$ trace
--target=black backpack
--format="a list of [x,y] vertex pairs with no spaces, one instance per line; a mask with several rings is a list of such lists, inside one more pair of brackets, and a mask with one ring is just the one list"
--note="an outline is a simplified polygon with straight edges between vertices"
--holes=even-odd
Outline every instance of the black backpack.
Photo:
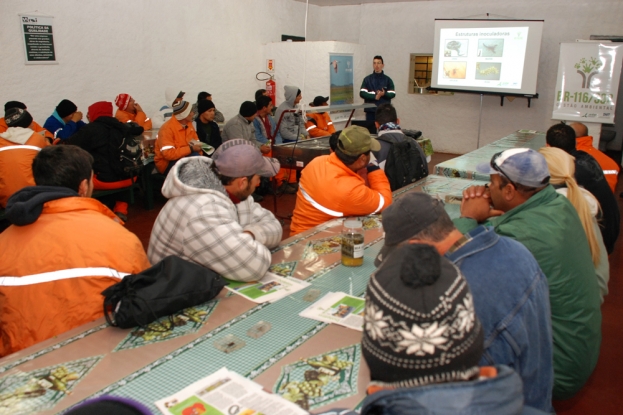
[[404,141],[396,143],[385,141],[382,136],[377,139],[391,144],[384,169],[389,181],[392,191],[394,191],[428,176],[428,172],[424,161],[418,148],[418,144],[411,137],[405,137]]
[[126,131],[118,148],[118,164],[117,169],[128,177],[136,176],[143,167],[143,154],[140,142],[141,136],[134,136],[128,131]]
[[211,300],[217,296],[226,283],[220,276],[213,271],[200,265],[175,256],[168,256],[156,264],[138,274],[125,276],[120,282],[109,287],[102,292],[104,299],[104,314],[108,323],[113,326],[124,328],[147,325],[161,317],[171,315],[186,308],[194,306]]

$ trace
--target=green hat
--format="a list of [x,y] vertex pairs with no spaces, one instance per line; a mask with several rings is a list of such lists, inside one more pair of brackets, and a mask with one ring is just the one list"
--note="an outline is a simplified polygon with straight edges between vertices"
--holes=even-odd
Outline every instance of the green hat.
[[381,145],[376,139],[372,138],[367,128],[359,126],[351,126],[344,129],[341,133],[338,139],[338,146],[343,153],[350,156],[358,156],[371,150],[374,151],[378,151],[381,149]]

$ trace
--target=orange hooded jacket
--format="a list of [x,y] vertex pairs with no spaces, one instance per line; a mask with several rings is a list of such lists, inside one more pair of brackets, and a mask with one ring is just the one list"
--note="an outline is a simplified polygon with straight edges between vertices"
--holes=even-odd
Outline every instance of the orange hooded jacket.
[[312,137],[319,137],[328,136],[336,132],[335,128],[331,119],[328,113],[324,112],[325,113],[308,113],[307,116],[306,128],[311,138]]
[[145,113],[141,111],[136,114],[131,113],[123,110],[117,109],[115,114],[115,118],[121,122],[126,123],[131,121],[136,123],[140,126],[144,128],[145,131],[152,129],[152,121],[147,117]]
[[379,169],[367,174],[370,187],[366,186],[364,179],[346,166],[333,153],[327,156],[320,156],[311,161],[302,171],[296,203],[291,224],[291,235],[299,233],[332,219],[350,216],[362,216],[380,212],[392,203],[392,194],[389,182],[383,170]]
[[89,322],[103,316],[103,298],[100,292],[118,282],[125,273],[138,273],[150,266],[142,245],[136,236],[115,221],[115,214],[94,198],[66,197],[46,202],[43,206],[43,212],[35,222],[24,226],[10,226],[0,236],[0,357],[15,352]]
[[593,147],[593,136],[576,137],[576,149],[584,151],[597,160],[603,171],[605,177],[612,191],[614,192],[618,181],[618,176],[620,169],[619,163],[617,163],[604,153]]
[[[43,132],[46,138],[47,137],[50,141],[54,141],[54,134],[40,126],[39,124],[34,121],[33,121],[29,127],[31,129],[36,133],[40,133]],[[4,118],[0,118],[0,133],[3,133],[7,131],[8,127]]]
[[155,154],[154,161],[157,169],[160,173],[164,173],[171,161],[175,161],[191,154],[191,149],[189,145],[191,140],[199,140],[196,132],[191,124],[186,125],[186,129],[174,116],[164,123],[158,132],[155,148]]
[[[35,184],[32,172],[32,161],[41,149],[48,145],[47,139],[40,134],[35,132],[28,128],[11,128],[0,134],[0,207],[4,208],[10,196],[17,191],[27,186],[34,186]],[[30,135],[22,144],[11,140],[17,139],[16,135],[24,138]]]

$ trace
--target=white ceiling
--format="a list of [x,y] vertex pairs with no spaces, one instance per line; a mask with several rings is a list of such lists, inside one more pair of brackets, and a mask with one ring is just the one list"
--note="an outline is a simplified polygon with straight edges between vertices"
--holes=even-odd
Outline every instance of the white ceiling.
[[[374,3],[386,3],[399,2],[422,1],[431,1],[429,0],[309,0],[309,4],[320,6],[326,6],[349,5],[354,5]],[[306,3],[307,0],[294,0],[301,2]]]

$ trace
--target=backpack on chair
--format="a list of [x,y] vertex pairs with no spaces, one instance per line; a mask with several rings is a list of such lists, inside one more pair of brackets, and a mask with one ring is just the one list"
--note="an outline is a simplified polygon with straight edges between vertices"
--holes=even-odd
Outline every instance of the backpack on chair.
[[142,136],[135,136],[129,131],[124,131],[123,137],[119,146],[115,149],[118,156],[115,167],[119,175],[123,176],[127,178],[131,178],[137,175],[143,167],[143,154],[140,142]]
[[[390,184],[391,190],[394,191],[428,176],[428,172],[426,168],[417,144],[411,137],[405,137],[404,142],[395,143],[391,143],[391,147],[387,157],[384,170]],[[378,137],[378,140],[389,142],[382,139],[382,137]]]

